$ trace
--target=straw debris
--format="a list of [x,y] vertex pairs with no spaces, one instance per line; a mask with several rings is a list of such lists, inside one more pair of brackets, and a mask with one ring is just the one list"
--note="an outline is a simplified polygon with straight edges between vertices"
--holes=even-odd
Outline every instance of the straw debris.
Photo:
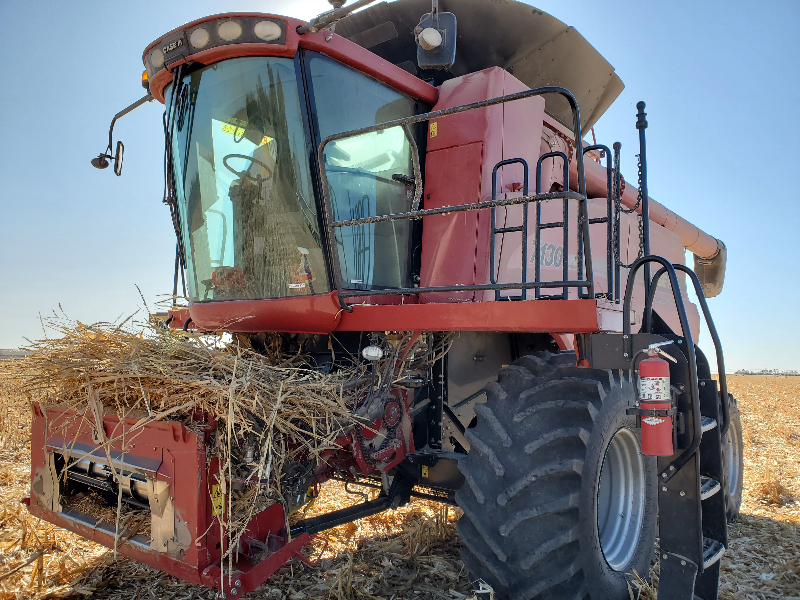
[[[292,485],[307,473],[297,466],[318,462],[324,452],[340,448],[336,440],[349,432],[359,420],[354,414],[354,392],[346,392],[343,385],[359,375],[356,366],[325,374],[307,367],[300,351],[293,355],[281,351],[281,336],[270,341],[271,356],[267,358],[237,344],[223,345],[214,337],[189,335],[156,325],[140,326],[138,332],[131,326],[104,324],[88,325],[53,319],[46,324],[58,335],[30,344],[27,357],[14,362],[11,370],[23,393],[45,405],[57,405],[74,410],[76,417],[64,425],[65,438],[69,426],[81,422],[98,436],[108,453],[116,440],[134,441],[147,424],[161,420],[179,421],[194,432],[209,431],[206,456],[218,458],[224,477],[218,477],[226,497],[225,526],[230,556],[251,517],[277,501],[287,507]],[[136,421],[133,426],[123,424],[108,435],[95,425],[108,413]],[[91,515],[115,522],[121,532],[122,502],[119,502],[113,519],[94,502],[82,502]],[[258,484],[225,490],[225,484],[235,479]]]
[[[367,598],[481,600],[493,597],[490,587],[471,581],[459,558],[459,543],[454,529],[458,511],[452,508],[443,516],[441,505],[417,498],[407,506],[323,532],[328,545],[317,568],[298,563],[287,565],[249,597],[276,600]],[[151,598],[214,598],[214,591],[180,581],[120,555],[115,561],[112,551],[30,516],[19,501],[29,485],[28,431],[18,425],[29,422],[29,398],[20,391],[20,382],[0,375],[0,553],[0,600],[81,597],[141,600]],[[800,446],[791,436],[800,436],[800,377],[729,376],[729,383],[742,411],[745,440],[745,486],[741,517],[729,529],[731,548],[722,561],[721,600],[800,599],[800,503],[794,500],[781,505],[771,504],[760,495],[758,484],[768,480],[768,468],[794,498],[800,497]],[[333,481],[322,486],[321,494],[307,512],[310,517],[364,500],[348,493],[341,483]],[[657,586],[657,570],[651,570],[652,583],[632,574],[632,597],[653,600]],[[304,551],[321,550],[321,541]]]

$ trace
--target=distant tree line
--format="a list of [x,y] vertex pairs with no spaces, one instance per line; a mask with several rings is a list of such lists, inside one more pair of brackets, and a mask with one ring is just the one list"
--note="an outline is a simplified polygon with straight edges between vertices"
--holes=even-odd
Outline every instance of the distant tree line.
[[757,370],[742,369],[735,372],[736,375],[763,375],[786,376],[796,376],[800,375],[800,372],[793,370],[765,369]]

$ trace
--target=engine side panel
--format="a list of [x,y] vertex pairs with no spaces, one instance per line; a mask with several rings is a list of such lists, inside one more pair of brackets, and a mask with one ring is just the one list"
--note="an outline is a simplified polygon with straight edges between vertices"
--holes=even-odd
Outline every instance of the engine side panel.
[[[424,208],[435,208],[491,199],[493,167],[502,160],[512,158],[525,158],[531,170],[529,176],[533,182],[544,113],[544,99],[528,98],[522,100],[467,112],[431,121],[429,127]],[[481,284],[490,282],[490,246],[491,212],[487,210],[425,218],[423,226],[421,285]],[[501,68],[495,67],[445,82],[440,89],[439,101],[433,110],[446,109],[525,90],[525,86]],[[520,195],[524,169],[519,165],[510,165],[498,171],[497,187],[498,199],[513,191]],[[494,300],[494,292],[428,293],[421,296],[420,303]],[[505,217],[505,209],[498,209],[498,227],[502,227]],[[467,162],[459,149],[474,146]],[[503,241],[498,235],[498,257],[502,254]],[[442,237],[444,231],[448,234],[449,248]],[[458,239],[452,247],[454,233]]]

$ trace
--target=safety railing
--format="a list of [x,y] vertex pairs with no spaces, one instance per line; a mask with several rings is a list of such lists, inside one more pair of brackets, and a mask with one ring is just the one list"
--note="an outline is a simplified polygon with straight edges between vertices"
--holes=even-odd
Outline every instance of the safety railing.
[[[589,227],[583,152],[576,153],[578,193],[569,191],[567,186],[560,192],[530,195],[526,193],[517,198],[496,199],[496,194],[488,201],[451,206],[337,221],[333,219],[325,162],[325,148],[330,143],[343,139],[402,126],[407,133],[409,125],[544,94],[558,94],[566,98],[572,110],[574,139],[579,143],[582,139],[579,108],[576,100],[570,91],[560,87],[547,86],[452,108],[422,114],[328,136],[319,144],[318,151],[326,232],[333,281],[342,309],[352,312],[352,307],[347,304],[346,298],[382,295],[406,295],[441,292],[493,291],[521,289],[525,298],[526,290],[548,288],[575,288],[588,290],[587,297],[595,298],[589,236]],[[565,268],[564,281],[527,281],[527,264],[523,268],[522,282],[497,283],[492,275],[491,283],[443,286],[427,286],[354,290],[344,290],[343,280],[335,238],[335,229],[344,227],[402,220],[415,220],[430,216],[477,210],[495,209],[501,207],[534,203],[557,199],[577,201],[578,207],[578,232],[583,260],[579,262],[579,277],[575,280],[567,280],[568,273]],[[415,184],[418,195],[422,189],[421,174],[415,168]],[[527,242],[522,246],[527,254]],[[522,234],[527,237],[527,227]],[[489,271],[493,273],[494,262]],[[586,275],[583,279],[584,268]]]
[[[716,327],[713,321],[700,280],[693,270],[681,264],[672,264],[673,270],[685,273],[691,280],[703,314],[704,319],[715,349],[722,411],[722,422],[720,426],[720,434],[723,438],[727,433],[730,422],[728,393],[727,382],[723,351]],[[651,328],[654,297],[660,279],[667,271],[667,267],[662,267],[653,277],[648,296],[646,300],[642,330],[648,332]]]
[[[562,228],[563,233],[562,248],[562,275],[564,280],[568,279],[569,263],[569,207],[567,199],[563,199],[563,221],[557,222],[541,223],[541,204],[537,204],[536,209],[535,235],[536,263],[535,274],[536,280],[540,280],[542,256],[541,249],[541,229]],[[537,162],[536,181],[536,192],[540,194],[543,161],[549,158],[561,157],[563,172],[563,189],[569,189],[569,159],[563,152],[549,152],[540,156]],[[561,296],[541,296],[541,290],[536,290],[535,298],[568,298],[568,287],[563,287]],[[578,241],[579,252],[577,262],[581,264],[583,258],[581,254],[583,245]],[[582,272],[578,271],[577,279],[582,279]],[[578,235],[579,240],[582,236]]]
[[[580,295],[584,298],[594,297],[599,298],[604,297],[611,301],[619,301],[619,289],[615,290],[614,280],[620,276],[615,273],[615,256],[619,255],[619,235],[615,241],[613,233],[614,207],[616,203],[614,193],[619,193],[619,189],[615,189],[613,185],[613,173],[610,149],[601,143],[583,148],[583,154],[599,150],[603,152],[606,159],[606,187],[607,213],[605,217],[589,219],[589,225],[607,223],[607,229],[607,293],[591,295],[592,294]],[[582,238],[578,239],[578,257],[582,256]],[[582,277],[582,261],[578,260],[578,279]],[[615,242],[617,246],[615,255],[614,248]]]
[[[640,269],[652,263],[659,263],[662,267],[658,275],[666,274],[669,279],[681,327],[689,373],[688,382],[688,391],[692,409],[692,440],[689,446],[661,472],[659,481],[666,482],[681,469],[699,448],[702,435],[702,428],[697,370],[694,342],[685,307],[684,297],[677,278],[676,266],[662,256],[649,255],[637,259],[632,265],[628,276],[623,306],[623,357],[632,361],[634,357],[630,313],[635,277]],[[648,292],[645,314],[651,315],[653,295]],[[649,331],[649,322],[647,327],[641,331]]]

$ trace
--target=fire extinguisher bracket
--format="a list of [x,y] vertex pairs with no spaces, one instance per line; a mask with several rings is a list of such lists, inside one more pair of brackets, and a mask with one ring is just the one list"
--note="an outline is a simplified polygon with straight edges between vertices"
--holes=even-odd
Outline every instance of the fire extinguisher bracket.
[[626,414],[629,415],[641,416],[670,417],[677,414],[677,408],[673,406],[672,408],[666,409],[644,409],[636,407],[630,407],[626,409]]

